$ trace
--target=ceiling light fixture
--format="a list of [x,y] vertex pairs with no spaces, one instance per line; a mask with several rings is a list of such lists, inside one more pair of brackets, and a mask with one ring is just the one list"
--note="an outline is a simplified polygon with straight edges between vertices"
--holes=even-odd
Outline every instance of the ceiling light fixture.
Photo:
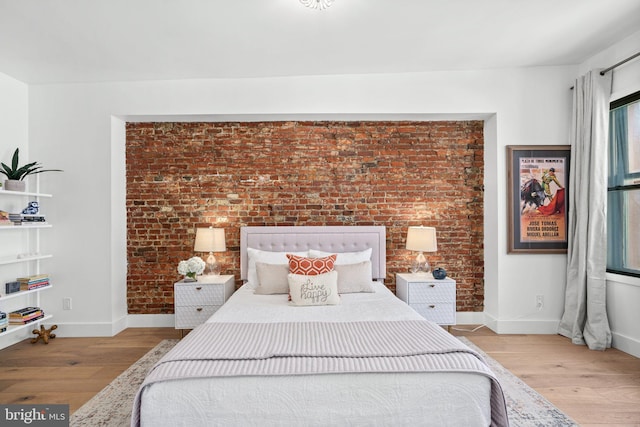
[[305,7],[321,10],[326,9],[332,5],[334,1],[335,0],[300,0],[300,1]]

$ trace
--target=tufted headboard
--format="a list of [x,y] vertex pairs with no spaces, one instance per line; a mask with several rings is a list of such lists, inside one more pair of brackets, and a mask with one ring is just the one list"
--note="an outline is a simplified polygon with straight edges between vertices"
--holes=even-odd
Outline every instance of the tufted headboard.
[[278,252],[289,251],[301,251],[312,249],[335,253],[359,251],[372,248],[372,271],[374,279],[383,280],[386,275],[386,226],[266,226],[264,227],[241,227],[240,236],[241,270],[241,277],[243,281],[247,280],[248,261],[247,248]]

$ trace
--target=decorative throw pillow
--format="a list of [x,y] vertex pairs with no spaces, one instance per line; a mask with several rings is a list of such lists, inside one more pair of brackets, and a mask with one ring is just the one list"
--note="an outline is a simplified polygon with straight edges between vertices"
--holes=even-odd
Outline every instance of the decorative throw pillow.
[[287,258],[289,259],[289,269],[290,273],[302,275],[317,275],[329,272],[333,270],[336,258],[336,254],[321,258],[311,258],[298,256],[294,254],[287,254]]
[[[353,264],[365,261],[370,261],[372,254],[372,248],[369,248],[361,251],[349,252],[342,252],[336,253],[337,256],[335,264],[336,265]],[[334,253],[332,252],[326,252],[313,249],[309,249],[309,257],[315,258],[319,258],[328,256]]]
[[289,268],[288,264],[271,264],[259,262],[256,262],[256,268],[258,280],[258,283],[255,289],[255,293],[264,295],[271,294],[285,294],[289,292],[288,278]]
[[338,275],[338,291],[340,294],[347,293],[370,292],[375,292],[372,281],[371,266],[371,261],[365,261],[355,264],[335,265],[334,268]]
[[247,282],[255,288],[258,284],[258,279],[257,275],[256,262],[259,262],[275,264],[287,264],[288,262],[286,255],[291,253],[300,256],[307,256],[308,252],[307,251],[301,252],[281,252],[267,251],[251,248],[247,248],[248,262]]
[[291,300],[292,305],[305,306],[330,305],[335,305],[340,303],[340,299],[337,287],[337,280],[338,274],[335,270],[323,274],[311,275],[289,274],[288,278]]

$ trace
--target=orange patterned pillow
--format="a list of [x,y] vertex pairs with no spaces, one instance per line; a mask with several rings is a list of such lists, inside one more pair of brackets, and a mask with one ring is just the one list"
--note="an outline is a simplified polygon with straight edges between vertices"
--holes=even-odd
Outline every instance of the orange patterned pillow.
[[321,258],[311,258],[299,256],[291,254],[286,255],[289,260],[289,273],[309,276],[327,273],[333,271],[335,262],[337,255],[335,254]]

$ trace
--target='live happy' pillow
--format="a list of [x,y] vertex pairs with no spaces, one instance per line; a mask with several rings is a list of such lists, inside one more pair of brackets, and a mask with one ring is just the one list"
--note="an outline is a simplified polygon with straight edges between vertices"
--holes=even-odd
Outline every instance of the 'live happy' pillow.
[[288,278],[291,300],[291,304],[301,306],[334,305],[341,303],[337,287],[337,280],[338,274],[335,270],[326,273],[314,275],[302,275],[289,273]]
[[289,261],[289,272],[293,274],[306,275],[317,275],[329,272],[333,270],[336,258],[336,254],[321,258],[311,258],[299,256],[292,254],[286,254]]

